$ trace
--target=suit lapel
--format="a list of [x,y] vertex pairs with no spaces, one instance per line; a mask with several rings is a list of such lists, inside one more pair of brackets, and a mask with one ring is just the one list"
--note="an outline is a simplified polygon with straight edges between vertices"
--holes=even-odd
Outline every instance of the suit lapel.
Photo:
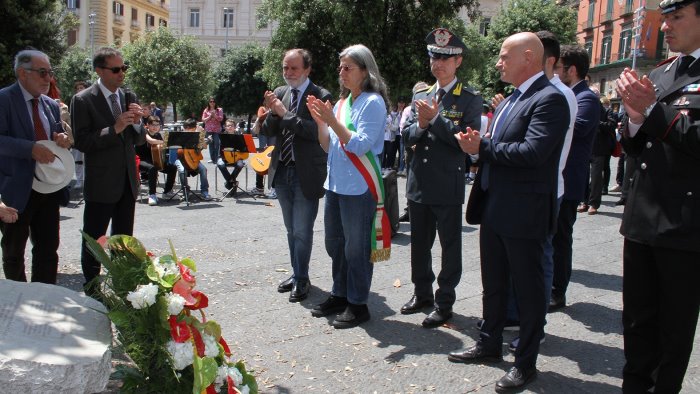
[[534,81],[534,83],[526,90],[528,91],[522,93],[518,100],[514,103],[502,125],[500,127],[500,132],[496,137],[497,142],[501,141],[506,133],[511,122],[519,116],[521,111],[526,105],[529,100],[534,94],[540,90],[543,85],[543,77],[545,82],[547,81],[546,76],[544,75]]
[[27,107],[27,103],[24,99],[19,83],[16,83],[12,93],[14,97],[12,101],[13,105],[17,105],[16,113],[17,113],[20,119],[25,135],[28,139],[34,140],[34,130],[32,120],[29,114]]

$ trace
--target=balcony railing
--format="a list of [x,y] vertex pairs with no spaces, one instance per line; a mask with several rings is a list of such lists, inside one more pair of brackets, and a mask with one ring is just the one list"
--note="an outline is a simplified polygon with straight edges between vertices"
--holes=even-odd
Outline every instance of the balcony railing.
[[613,14],[612,11],[609,11],[604,14],[603,14],[601,18],[601,22],[604,23],[611,22],[613,18]]
[[589,21],[581,22],[579,25],[579,30],[588,30],[593,29],[594,25],[593,21],[591,20],[587,20]]
[[131,23],[131,27],[136,29],[140,29],[139,21],[137,20],[132,20]]
[[121,24],[125,23],[123,21],[123,16],[121,15],[115,14],[114,16],[114,20],[113,20],[115,24],[123,25]]

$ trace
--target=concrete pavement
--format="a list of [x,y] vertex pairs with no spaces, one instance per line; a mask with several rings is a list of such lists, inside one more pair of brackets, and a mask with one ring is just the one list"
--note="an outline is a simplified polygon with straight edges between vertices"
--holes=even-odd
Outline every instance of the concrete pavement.
[[[325,300],[332,283],[330,261],[325,251],[323,239],[323,201],[316,221],[310,271],[312,288],[309,298],[301,303],[288,303],[288,295],[276,292],[277,283],[290,275],[285,233],[278,201],[242,196],[221,201],[199,202],[188,207],[175,201],[151,207],[143,200],[137,204],[135,235],[155,254],[168,253],[167,240],[171,238],[180,257],[191,256],[198,265],[198,288],[210,297],[208,315],[219,322],[235,356],[244,360],[255,371],[261,391],[269,393],[415,393],[419,392],[460,393],[479,391],[493,392],[495,382],[512,366],[513,358],[504,346],[506,361],[490,366],[455,364],[447,360],[447,353],[473,344],[478,335],[475,324],[482,311],[477,227],[463,224],[463,273],[454,308],[455,316],[446,328],[424,329],[420,324],[425,314],[401,315],[398,309],[411,297],[409,225],[402,222],[400,232],[393,240],[391,261],[375,264],[369,307],[373,319],[359,327],[347,330],[336,330],[329,325],[331,318],[313,318],[309,312],[312,306]],[[613,206],[619,194],[604,196],[599,215],[579,214],[574,233],[574,270],[567,296],[568,307],[548,315],[547,334],[538,362],[539,377],[524,392],[547,393],[615,393],[620,391],[623,360],[621,328],[622,239],[618,231],[622,208]],[[78,290],[82,283],[79,256],[83,206],[62,208],[59,284]],[[700,355],[696,333],[696,347],[685,378],[683,393],[700,393]],[[220,196],[214,191],[215,166],[209,163],[210,194]],[[439,272],[440,249],[438,244],[433,249],[434,271]],[[404,207],[405,178],[399,178],[400,205]],[[249,169],[248,189],[254,187],[254,173]],[[504,341],[510,341],[515,335],[505,332]],[[218,183],[221,188],[224,182],[219,174]],[[242,172],[238,181],[246,183]]]

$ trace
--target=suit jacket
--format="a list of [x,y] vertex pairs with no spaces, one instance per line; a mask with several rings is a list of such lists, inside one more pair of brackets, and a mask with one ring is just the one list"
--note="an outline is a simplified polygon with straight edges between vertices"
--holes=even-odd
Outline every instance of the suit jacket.
[[[277,145],[272,154],[269,175],[274,188],[276,171],[279,165],[279,157],[281,152],[282,136],[286,129],[294,133],[293,150],[297,172],[302,192],[307,199],[320,199],[325,193],[323,184],[327,175],[327,155],[320,146],[317,126],[306,106],[307,95],[312,95],[324,101],[331,100],[330,92],[310,82],[307,88],[299,99],[299,106],[296,114],[289,112],[282,117],[277,116],[272,113],[266,117],[261,130],[263,134],[271,137],[276,136]],[[289,86],[282,86],[275,89],[274,93],[288,109],[291,104],[291,90]]]
[[[120,134],[116,134],[114,128],[115,120],[110,108],[97,83],[73,96],[71,104],[71,120],[75,141],[75,146],[84,153],[85,178],[83,191],[86,201],[105,203],[116,203],[120,198],[124,190],[124,186],[128,180],[134,200],[138,197],[138,181],[134,145],[144,144],[146,131],[143,125],[130,125]],[[136,96],[132,92],[127,93],[129,97],[125,97],[124,91],[119,88],[121,105],[123,112],[127,107],[126,102],[138,102]],[[103,128],[108,128],[108,132],[102,136]]]
[[[470,194],[467,209],[467,221],[471,224],[486,223],[500,235],[514,238],[541,239],[553,233],[556,225],[558,166],[565,135],[561,130],[567,130],[569,123],[569,108],[565,97],[543,74],[522,95],[512,108],[506,118],[498,122],[504,122],[495,140],[482,138],[479,152],[482,163],[489,166],[489,189],[483,192],[481,185],[482,177],[478,175]],[[509,101],[503,101],[496,110],[495,119]],[[488,131],[493,134],[494,121]],[[483,168],[478,174],[484,174]]]
[[592,155],[595,156],[610,156],[615,145],[615,129],[617,126],[617,118],[610,107],[607,111],[599,102],[598,112],[600,120],[594,140],[593,144]]
[[[34,126],[18,82],[13,84],[0,90],[0,192],[2,199],[8,206],[13,207],[22,213],[25,208],[31,192],[34,174],[35,162],[32,158],[32,149],[35,142]],[[49,121],[48,139],[52,139],[53,132],[63,132],[58,103],[46,96],[41,94],[39,103]]]
[[463,204],[465,197],[464,177],[466,156],[453,136],[459,132],[464,132],[467,127],[480,130],[483,98],[458,80],[449,91],[445,93],[440,104],[439,113],[434,123],[424,130],[419,130],[415,105],[415,101],[423,99],[429,102],[437,95],[437,85],[415,94],[410,115],[401,133],[408,151],[415,144],[415,148],[408,163],[407,188],[407,199],[424,204],[447,205]]
[[594,138],[597,134],[601,117],[600,109],[601,105],[599,99],[590,89],[585,81],[581,81],[572,89],[576,97],[578,108],[574,128],[572,141],[563,175],[565,184],[563,199],[579,202],[584,199],[585,191],[589,181],[590,166],[589,166]]
[[650,73],[649,77],[655,85],[658,101],[634,138],[623,137],[623,142],[626,154],[637,158],[637,168],[626,170],[633,174],[620,232],[627,238],[652,246],[700,252],[700,174],[700,93],[697,88],[700,81],[700,62],[696,61],[685,73],[675,80],[675,71],[679,62],[675,61],[657,68]]

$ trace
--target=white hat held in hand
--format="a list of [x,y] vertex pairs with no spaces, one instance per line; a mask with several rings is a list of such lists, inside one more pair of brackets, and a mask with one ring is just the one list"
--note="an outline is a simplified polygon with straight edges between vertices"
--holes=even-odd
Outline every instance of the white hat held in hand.
[[75,164],[74,159],[68,149],[59,147],[54,141],[42,140],[35,143],[48,147],[53,153],[55,157],[53,162],[44,164],[36,162],[34,180],[32,186],[33,190],[43,194],[47,194],[55,192],[63,188],[69,184],[73,177],[75,170]]

